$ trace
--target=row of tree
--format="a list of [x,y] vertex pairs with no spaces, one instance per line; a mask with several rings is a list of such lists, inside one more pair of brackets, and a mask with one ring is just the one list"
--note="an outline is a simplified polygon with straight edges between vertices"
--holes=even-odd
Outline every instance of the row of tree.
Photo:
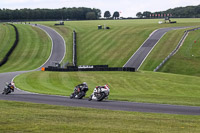
[[200,18],[200,5],[196,6],[192,6],[182,7],[178,7],[173,9],[169,9],[165,11],[156,12],[152,13],[148,11],[144,11],[143,13],[141,12],[139,12],[135,15],[139,18],[156,18],[168,16],[176,18]]
[[[113,14],[112,18],[117,19],[120,17],[120,13],[117,11],[116,10]],[[110,11],[105,11],[104,16],[104,18],[108,18],[107,19],[111,18],[111,14]]]
[[22,9],[17,9],[13,10],[7,9],[0,9],[0,20],[39,20],[56,19],[56,20],[60,19],[67,20],[67,19],[74,20],[92,20],[99,19],[100,16],[101,18],[101,11],[102,10],[93,8],[94,9],[81,7],[79,8],[70,8],[52,9],[26,9],[28,8]]

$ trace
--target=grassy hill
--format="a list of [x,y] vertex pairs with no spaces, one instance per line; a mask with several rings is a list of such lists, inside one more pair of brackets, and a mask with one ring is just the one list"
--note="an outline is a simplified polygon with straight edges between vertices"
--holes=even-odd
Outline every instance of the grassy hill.
[[[200,52],[200,40],[199,33],[200,35],[200,30],[196,30],[198,31],[194,31],[190,32],[182,46],[176,54],[169,59],[159,71],[160,72],[173,73],[178,74],[191,75],[196,76],[200,76],[200,71],[199,67],[200,63],[199,56],[200,58],[199,50]],[[179,38],[181,38],[184,33],[185,30],[179,30],[175,31],[171,31],[164,36],[161,40],[156,46],[147,58],[141,67],[140,70],[144,70],[153,71],[174,49],[180,40]]]
[[21,70],[30,70],[35,69],[42,65],[48,58],[50,54],[51,46],[51,42],[48,36],[46,33],[39,29],[35,27],[33,27],[29,25],[16,25],[17,29],[18,27],[19,35],[19,42],[13,53],[11,55],[7,63],[1,67],[0,68],[0,72],[20,71]]
[[[140,102],[165,103],[170,104],[195,105],[200,106],[198,102],[200,93],[198,90],[199,81],[198,77],[175,75],[140,71],[136,73],[110,72],[102,72],[65,73],[37,72],[24,74],[16,78],[16,85],[20,88],[28,91],[47,94],[68,95],[68,96],[72,93],[74,86],[84,81],[88,82],[91,89],[87,95],[88,97],[96,85],[110,84],[111,88],[111,94],[110,99],[119,100],[126,100]],[[197,25],[200,19],[180,19],[178,24],[172,25],[168,24],[158,25],[156,20],[140,20],[114,21],[80,21],[66,22],[64,26],[53,26],[53,22],[43,23],[54,28],[63,35],[67,33],[64,38],[69,40],[70,35],[69,31],[76,29],[78,33],[78,53],[85,51],[85,56],[78,54],[78,63],[85,61],[85,64],[108,64],[111,66],[122,66],[124,60],[129,58],[127,50],[131,53],[137,49],[154,29],[155,28],[174,26],[182,26]],[[152,70],[174,49],[181,38],[183,34],[184,30],[175,30],[168,33],[162,38],[141,68],[141,70]],[[109,30],[97,30],[97,25],[100,23],[108,23],[106,24],[112,28]],[[106,51],[101,55],[101,49]],[[135,36],[141,39],[132,39],[136,37]],[[114,52],[109,53],[110,49]],[[106,50],[102,47],[105,47],[109,50]],[[120,34],[121,38],[117,35]],[[116,41],[116,43],[111,43]],[[68,45],[71,45],[67,42]],[[82,50],[79,48],[82,47]]]
[[[126,62],[139,47],[148,37],[153,30],[166,27],[189,26],[199,25],[200,19],[173,19],[179,23],[175,24],[165,24],[159,25],[158,22],[163,19],[149,19],[147,20],[115,20],[117,21],[112,20],[92,21],[66,21],[64,26],[54,26],[55,22],[38,22],[51,27],[58,31],[64,38],[66,42],[67,48],[67,56],[64,61],[64,62],[72,60],[72,31],[75,30],[78,34],[77,42],[78,60],[78,65],[84,65],[107,64],[110,66],[123,66]],[[98,25],[105,25],[110,27],[110,30],[97,30]],[[179,35],[177,39],[181,39],[181,36]]]
[[14,28],[10,25],[4,24],[5,23],[0,23],[0,61],[3,59],[12,46],[15,40],[15,32]]
[[[163,72],[172,73],[189,75],[198,76],[200,76],[200,67],[199,69],[200,63],[200,52],[199,54],[200,48],[200,38],[199,33],[200,35],[200,30],[196,30],[198,31],[194,31],[190,32],[183,45],[177,53],[158,71]],[[196,44],[195,42],[196,40]]]

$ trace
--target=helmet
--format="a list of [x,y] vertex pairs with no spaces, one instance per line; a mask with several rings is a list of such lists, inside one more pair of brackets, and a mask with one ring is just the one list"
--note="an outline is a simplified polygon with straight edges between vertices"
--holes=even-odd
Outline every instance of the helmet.
[[84,81],[83,84],[87,85],[86,81],[85,83]]
[[13,85],[14,87],[15,84],[12,80],[11,85]]

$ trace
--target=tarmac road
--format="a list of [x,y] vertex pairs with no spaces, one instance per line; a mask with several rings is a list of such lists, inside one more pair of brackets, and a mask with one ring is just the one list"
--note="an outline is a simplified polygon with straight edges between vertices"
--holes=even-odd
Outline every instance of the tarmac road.
[[170,28],[165,28],[159,29],[153,32],[145,42],[141,46],[132,56],[126,63],[124,66],[125,67],[134,67],[136,71],[137,70],[138,70],[146,58],[155,46],[159,41],[165,34],[166,33],[171,30],[173,30],[189,28],[190,27],[168,27]]
[[69,97],[57,96],[30,94],[13,94],[15,93],[8,95],[7,96],[3,95],[0,96],[0,99],[3,100],[22,101],[27,102],[38,103],[54,105],[70,106],[75,107],[83,107],[101,109],[115,110],[128,111],[141,112],[160,113],[174,114],[191,115],[200,115],[200,107],[186,106],[167,105],[161,104],[140,103],[129,102],[121,101],[109,101],[111,100],[99,102],[95,101],[89,101],[86,99],[78,100],[80,99],[70,99]]
[[[200,115],[200,107],[186,106],[167,105],[161,104],[138,103],[131,102],[113,101],[109,101],[111,100],[101,102],[93,101],[89,101],[86,99],[81,100],[73,99],[69,99],[69,97],[57,96],[44,95],[40,94],[35,94],[19,90],[15,90],[15,92],[8,95],[1,95],[0,93],[0,100],[19,101],[37,103],[56,105],[68,106],[79,107],[84,107],[102,109],[116,110],[129,111],[143,112],[160,113],[176,114],[193,115]],[[53,61],[55,61],[60,62],[63,58],[65,54],[65,48],[64,43],[65,43],[61,36],[56,32],[53,30],[47,27],[43,26],[38,27],[46,31],[52,39],[53,48],[51,54],[51,55],[47,62],[42,65],[43,66],[48,66]],[[29,71],[19,71],[21,72],[0,73],[0,92],[3,92],[3,89],[5,85],[5,82],[10,82],[16,75],[24,73]],[[156,38],[159,36],[159,32],[153,32],[155,33],[151,35],[151,41],[157,42],[153,40],[152,40],[155,36]],[[170,29],[166,29],[164,30],[160,30],[160,32],[164,33]],[[39,70],[42,67],[39,68],[33,71]],[[145,48],[145,45],[141,46]]]

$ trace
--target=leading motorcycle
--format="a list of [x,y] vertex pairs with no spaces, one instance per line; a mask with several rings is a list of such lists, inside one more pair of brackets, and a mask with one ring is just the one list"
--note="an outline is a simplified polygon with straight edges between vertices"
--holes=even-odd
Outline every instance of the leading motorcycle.
[[88,100],[90,101],[93,100],[101,101],[105,99],[109,99],[108,98],[110,91],[110,89],[108,85],[103,85],[105,86],[98,86],[95,88],[94,89],[93,93],[91,95]]

